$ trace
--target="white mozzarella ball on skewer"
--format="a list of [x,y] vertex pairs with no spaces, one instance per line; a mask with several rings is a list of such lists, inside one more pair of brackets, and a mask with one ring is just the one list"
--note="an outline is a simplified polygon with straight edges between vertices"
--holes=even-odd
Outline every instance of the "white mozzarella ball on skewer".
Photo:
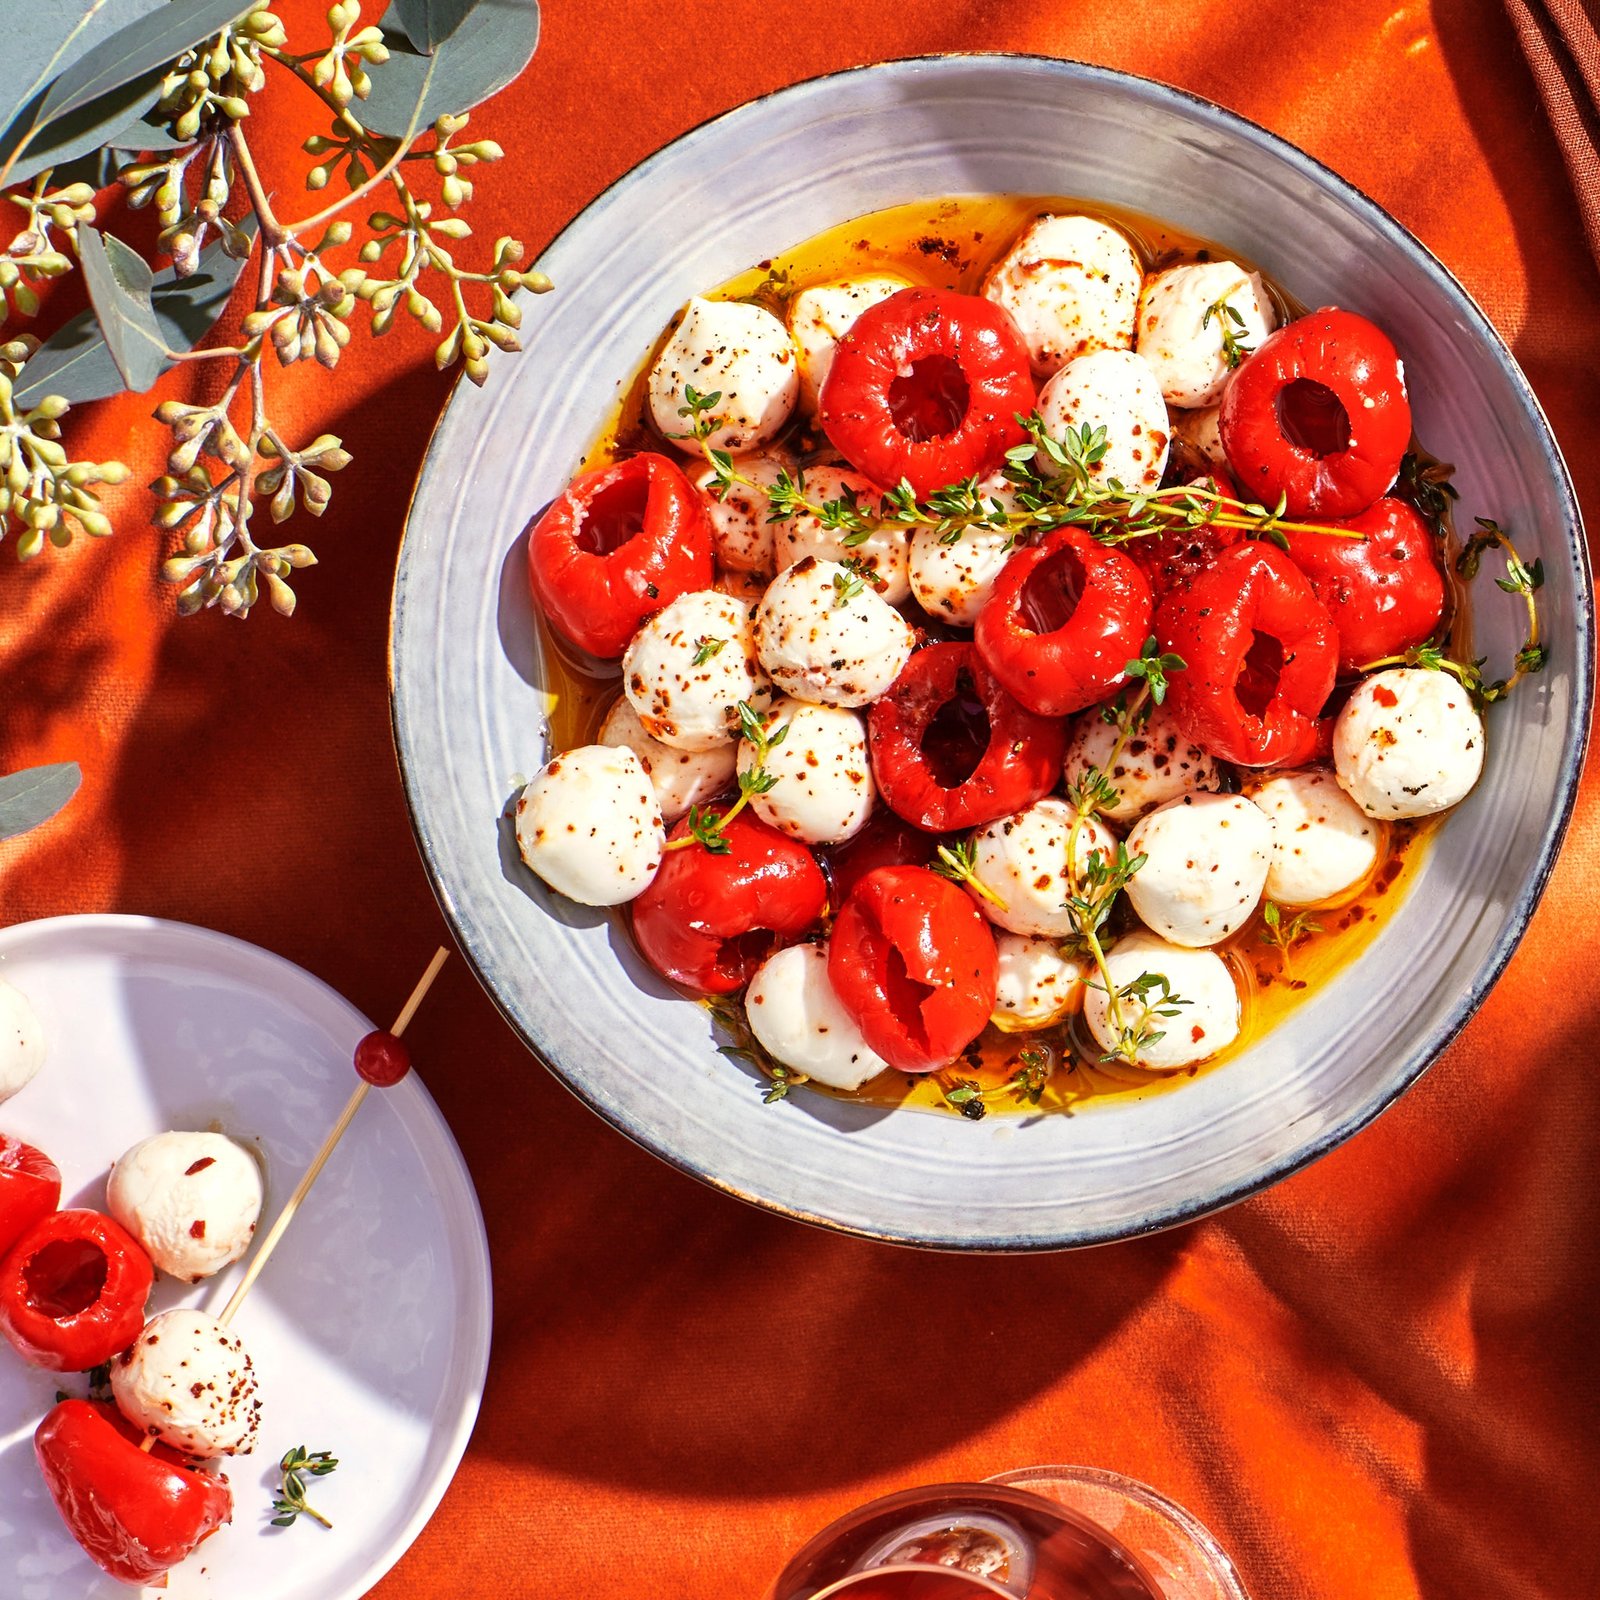
[[650,778],[632,749],[598,745],[581,746],[558,755],[531,780],[517,800],[515,826],[519,851],[526,865],[560,894],[581,904],[610,907],[633,899],[653,880],[667,842],[662,814]]
[[759,816],[781,832],[812,845],[838,843],[855,836],[869,819],[875,799],[864,716],[841,706],[808,703],[787,697],[780,699],[764,719],[769,744],[764,761],[752,742],[740,741],[737,769],[742,776],[760,763],[772,786],[754,795],[750,803]]
[[974,877],[997,899],[977,895],[977,906],[990,921],[1011,932],[1038,937],[1062,937],[1075,932],[1075,922],[1066,905],[1071,889],[1068,871],[1069,841],[1074,869],[1080,875],[1093,855],[1114,855],[1116,839],[1097,817],[1086,817],[1074,833],[1074,811],[1064,800],[1046,797],[1021,811],[988,824],[972,835]]
[[765,491],[774,487],[783,471],[792,470],[792,463],[779,453],[759,452],[734,459],[734,469],[751,482],[730,484],[725,495],[719,490],[715,469],[709,464],[690,474],[690,481],[706,500],[712,531],[714,555],[718,568],[726,572],[769,575],[774,571],[773,524],[769,519],[769,501]]
[[[1111,987],[1089,985],[1084,996],[1084,1019],[1092,1035],[1105,1053],[1120,1055],[1124,1039],[1145,1041],[1135,1044],[1133,1064],[1156,1070],[1172,1070],[1198,1064],[1236,1040],[1240,1025],[1240,1005],[1236,983],[1226,963],[1212,950],[1180,947],[1147,932],[1135,932],[1118,941],[1106,958]],[[1139,984],[1145,992],[1123,992]],[[1165,980],[1165,993],[1159,983],[1144,980]]]
[[[779,571],[811,556],[820,560],[856,563],[884,601],[893,606],[908,598],[910,588],[907,570],[908,533],[904,527],[889,525],[874,526],[864,537],[847,527],[828,527],[811,512],[799,512],[774,524],[774,560]],[[878,514],[880,495],[871,481],[859,473],[830,466],[808,468],[803,475],[803,488],[807,502],[820,507],[834,501],[852,499],[869,521]]]
[[753,450],[775,437],[788,421],[798,398],[799,382],[794,348],[784,324],[760,306],[732,301],[711,301],[695,296],[657,358],[647,379],[651,416],[658,429],[688,454],[700,455],[701,443],[690,436],[691,418],[683,414],[691,387],[702,395],[719,395],[707,414],[720,420],[705,442],[711,447],[736,453]]
[[1483,722],[1460,682],[1449,672],[1424,668],[1398,668],[1375,673],[1357,685],[1334,725],[1334,759],[1338,783],[1368,816],[1381,819],[1410,818],[1433,814],[1458,804],[1471,791],[1481,773],[1485,743]]
[[[1075,358],[1055,374],[1040,393],[1038,409],[1048,434],[1058,439],[1085,426],[1105,429],[1105,455],[1090,469],[1089,478],[1102,485],[1114,480],[1134,493],[1159,487],[1167,459],[1170,430],[1166,407],[1154,374],[1147,363],[1133,351],[1105,349]],[[1052,476],[1061,470],[1041,451],[1036,458],[1041,470]]]
[[1275,324],[1274,310],[1260,277],[1233,262],[1225,260],[1174,266],[1146,279],[1139,301],[1136,348],[1155,373],[1163,396],[1173,407],[1204,408],[1218,401],[1232,370],[1227,354],[1230,343],[1242,355],[1259,347]]
[[1153,708],[1147,721],[1131,735],[1113,761],[1112,757],[1121,733],[1094,710],[1082,714],[1074,725],[1064,760],[1064,777],[1070,790],[1092,766],[1101,772],[1118,794],[1117,802],[1099,807],[1101,814],[1118,822],[1132,822],[1162,804],[1187,793],[1220,789],[1223,779],[1214,759],[1182,734],[1166,704]]
[[1186,794],[1157,808],[1136,825],[1127,839],[1128,854],[1147,858],[1129,882],[1127,892],[1134,910],[1148,927],[1171,943],[1193,947],[1215,945],[1245,923],[1260,901],[1272,860],[1273,829],[1265,814],[1243,795]]
[[803,288],[789,303],[788,328],[798,354],[799,373],[804,405],[814,413],[838,343],[864,311],[911,285],[910,280],[891,274],[862,274]]
[[1045,215],[1029,225],[988,273],[981,292],[1011,313],[1025,339],[1035,372],[1042,377],[1052,374],[1074,358],[1099,349],[1127,349],[1132,345],[1143,272],[1127,236],[1108,224],[1082,215]]
[[261,1408],[253,1362],[239,1336],[212,1316],[191,1308],[180,1308],[152,1318],[131,1348],[111,1362],[111,1388],[117,1405],[130,1422],[174,1449],[201,1459],[250,1454],[256,1443]]
[[676,750],[651,736],[625,695],[618,698],[603,723],[596,741],[600,745],[633,750],[654,789],[664,822],[668,827],[696,805],[703,805],[731,787],[735,781],[736,753],[734,745],[728,742],[703,751]]
[[625,651],[622,662],[624,692],[649,735],[677,749],[701,752],[732,741],[739,733],[738,703],[746,702],[758,709],[770,698],[770,689],[756,662],[750,603],[713,589],[684,594],[645,621]]
[[755,1037],[779,1063],[821,1084],[841,1090],[855,1090],[884,1070],[888,1064],[873,1052],[840,1001],[829,980],[826,948],[802,943],[777,951],[757,970],[748,987],[745,999],[746,1018]]
[[217,1133],[172,1131],[145,1140],[125,1152],[114,1164],[107,1183],[107,1208],[112,1216],[138,1240],[160,1272],[194,1284],[221,1271],[245,1255],[255,1234],[263,1201],[262,1175],[255,1159],[235,1141]]
[[1247,789],[1248,796],[1268,817],[1273,829],[1272,859],[1265,890],[1268,899],[1289,906],[1313,906],[1344,896],[1364,883],[1378,862],[1383,832],[1340,787],[1334,775],[1326,771],[1283,772]]
[[995,1006],[991,1020],[998,1029],[1009,1032],[1024,1032],[1050,1027],[1081,1009],[1088,967],[1084,961],[1063,954],[1058,941],[1001,931],[996,937],[998,972]]
[[755,610],[755,636],[760,665],[779,689],[799,700],[852,707],[863,706],[887,692],[909,659],[915,639],[908,624],[876,591],[840,564],[808,557],[778,574]]
[[40,1070],[46,1055],[46,1045],[43,1029],[31,1004],[25,995],[6,980],[0,977],[0,1102],[4,1102],[27,1085]]

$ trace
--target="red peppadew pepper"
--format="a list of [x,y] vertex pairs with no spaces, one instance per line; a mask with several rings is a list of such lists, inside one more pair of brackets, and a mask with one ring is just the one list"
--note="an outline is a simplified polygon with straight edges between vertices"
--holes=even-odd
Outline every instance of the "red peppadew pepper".
[[4,1254],[21,1236],[58,1208],[61,1191],[61,1176],[54,1162],[40,1150],[9,1135],[0,1133],[0,1255]]
[[[827,899],[827,881],[810,851],[744,810],[723,825],[726,853],[714,853],[699,842],[667,852],[653,882],[631,904],[635,941],[650,964],[665,977],[703,994],[729,994],[741,989],[773,950],[802,933],[819,919]],[[673,827],[671,840],[691,837],[687,817]]]
[[917,287],[904,289],[866,310],[839,341],[819,398],[819,419],[830,441],[856,468],[886,490],[908,481],[919,498],[974,474],[982,476],[999,466],[1006,452],[1026,437],[1015,415],[1032,411],[1036,398],[1026,343],[1008,312],[991,300],[947,290]]
[[1367,509],[1394,481],[1411,436],[1411,413],[1398,354],[1385,334],[1365,318],[1336,308],[1323,308],[1286,325],[1268,337],[1231,376],[1221,403],[1219,426],[1224,450],[1244,498],[1272,506],[1283,496],[1290,516],[1350,517]]
[[1121,679],[1127,662],[1139,656],[1148,633],[1154,603],[1148,581],[1135,563],[1119,550],[1101,544],[1080,529],[1062,528],[1010,556],[976,622],[973,643],[998,682],[1026,709],[1041,716],[1061,717],[1104,700]]
[[660,454],[641,454],[576,478],[530,528],[528,550],[529,575],[533,596],[564,639],[595,657],[619,658],[643,620],[685,593],[710,588],[714,577],[711,528],[704,502],[675,463]]
[[1155,629],[1163,650],[1174,652],[1187,664],[1169,679],[1168,703],[1182,732],[1215,757],[1249,768],[1290,764],[1311,760],[1318,744],[1317,718],[1334,684],[1338,644],[1333,623],[1305,575],[1278,549],[1256,542],[1230,547],[1186,586],[1169,592],[1156,614]]
[[858,881],[868,873],[880,867],[906,865],[927,866],[934,858],[939,842],[937,838],[905,821],[886,805],[874,808],[864,828],[848,841],[830,848],[828,855],[831,905],[835,913]]
[[840,909],[829,942],[829,981],[871,1048],[894,1068],[911,1074],[932,1071],[951,1062],[982,1031],[993,1011],[999,962],[993,934],[969,897],[953,883],[922,867],[882,867],[860,878]]
[[75,1209],[55,1213],[39,1221],[16,1242],[0,1264],[0,1330],[26,1362],[47,1370],[69,1372],[92,1370],[128,1347],[141,1331],[154,1276],[151,1260],[135,1239],[115,1221],[92,1211]]
[[1401,653],[1426,641],[1437,630],[1443,614],[1445,590],[1428,525],[1412,507],[1394,498],[1383,498],[1361,515],[1341,524],[1365,536],[1359,540],[1304,532],[1287,534],[1290,554],[1328,610],[1339,634],[1339,669],[1349,673],[1370,662]]
[[970,643],[942,643],[915,652],[891,689],[872,706],[868,720],[870,756],[880,795],[892,810],[919,829],[939,833],[974,827],[1020,810],[1051,791],[1059,774],[1066,738],[1065,723],[1029,712],[1005,690]]
[[111,1577],[128,1585],[163,1585],[167,1572],[194,1552],[202,1541],[231,1519],[233,1503],[227,1479],[187,1470],[164,1446],[141,1450],[142,1435],[110,1405],[74,1399],[58,1403],[35,1431],[35,1453],[46,1487],[69,1530],[92,1560]]

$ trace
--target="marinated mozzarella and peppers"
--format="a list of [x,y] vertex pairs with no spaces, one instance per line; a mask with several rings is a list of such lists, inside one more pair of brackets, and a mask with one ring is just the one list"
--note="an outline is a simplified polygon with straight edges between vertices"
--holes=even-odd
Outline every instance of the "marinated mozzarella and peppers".
[[[569,732],[515,806],[522,858],[554,891],[593,905],[627,905],[635,943],[655,971],[713,1006],[781,1096],[802,1081],[852,1095],[923,1082],[962,1113],[1079,1098],[1073,1080],[1152,1083],[1214,1060],[1300,989],[1324,945],[1349,955],[1435,819],[1470,793],[1484,761],[1483,708],[1543,664],[1534,594],[1543,578],[1489,521],[1458,551],[1448,516],[1448,473],[1416,451],[1402,359],[1381,329],[1346,308],[1301,313],[1250,265],[1212,247],[1078,207],[973,200],[868,217],[690,305],[667,333],[609,437],[528,534],[530,581],[574,686],[610,709]],[[1468,656],[1461,582],[1496,547],[1529,614],[1529,641],[1506,682],[1486,682]],[[907,233],[932,217],[948,235]]]

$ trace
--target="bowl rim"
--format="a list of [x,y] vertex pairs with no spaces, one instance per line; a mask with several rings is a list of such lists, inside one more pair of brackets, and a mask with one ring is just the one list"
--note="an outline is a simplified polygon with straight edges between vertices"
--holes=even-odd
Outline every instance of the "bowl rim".
[[1271,1162],[1250,1179],[1220,1185],[1186,1202],[1154,1208],[1129,1227],[1110,1232],[995,1233],[980,1237],[886,1231],[845,1222],[746,1191],[611,1112],[555,1064],[491,985],[443,880],[406,751],[396,673],[396,641],[404,599],[401,582],[417,493],[440,456],[440,435],[463,380],[459,373],[438,415],[409,497],[391,594],[388,658],[390,725],[406,808],[431,889],[470,968],[501,1015],[530,1053],[559,1083],[615,1130],[680,1172],[754,1207],[835,1233],[903,1247],[960,1253],[1029,1254],[1117,1243],[1191,1223],[1240,1202],[1297,1173],[1359,1133],[1415,1084],[1461,1033],[1505,971],[1548,884],[1572,818],[1590,739],[1594,692],[1593,581],[1581,508],[1561,450],[1539,398],[1503,337],[1471,293],[1427,245],[1354,183],[1282,135],[1198,93],[1156,78],[1070,58],[1014,51],[952,51],[893,58],[847,67],[781,85],[703,119],[646,155],[589,197],[539,252],[541,264],[594,209],[626,186],[646,184],[669,153],[723,125],[752,117],[769,100],[818,94],[839,80],[861,76],[956,72],[974,63],[1013,62],[1059,74],[1070,81],[1095,82],[1186,113],[1272,153],[1316,180],[1401,251],[1415,257],[1442,293],[1455,302],[1535,420],[1545,468],[1564,503],[1561,532],[1573,555],[1576,593],[1572,701],[1559,777],[1559,799],[1546,824],[1534,868],[1522,885],[1483,964],[1443,1020],[1416,1043],[1391,1081],[1309,1144]]

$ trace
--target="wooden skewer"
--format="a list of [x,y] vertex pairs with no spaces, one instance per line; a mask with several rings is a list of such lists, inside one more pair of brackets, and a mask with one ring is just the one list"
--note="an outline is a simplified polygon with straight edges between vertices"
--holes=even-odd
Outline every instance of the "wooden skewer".
[[[269,1259],[312,1189],[338,1144],[346,1133],[373,1085],[361,1080],[303,1176],[281,1211],[218,1319],[225,1326],[229,1324],[250,1292]],[[448,951],[440,947],[390,1029],[390,1033],[397,1037],[405,1031],[448,957]]]
[[[363,1080],[358,1084],[314,1158],[258,1248],[249,1266],[217,1320],[224,1326],[229,1324],[240,1308],[364,1102],[373,1085]],[[412,1020],[448,957],[448,950],[440,947],[389,1030],[396,1037],[401,1036]],[[152,1434],[140,1446],[147,1453],[158,1442]]]

